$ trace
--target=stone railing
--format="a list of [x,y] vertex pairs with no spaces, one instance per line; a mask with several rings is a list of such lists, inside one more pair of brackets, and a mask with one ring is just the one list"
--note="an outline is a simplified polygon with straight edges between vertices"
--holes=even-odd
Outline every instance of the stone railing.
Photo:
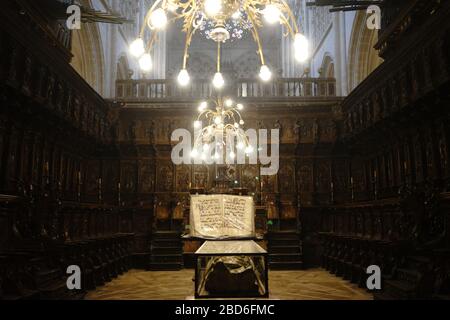
[[[240,98],[288,98],[292,97],[297,98],[306,97],[336,97],[336,80],[333,78],[282,78],[266,83],[253,79],[237,79],[233,81],[228,81],[234,85],[226,89],[227,93]],[[177,83],[172,80],[118,80],[116,83],[116,98],[119,100],[134,100],[138,101],[143,100],[180,99],[198,99],[211,97],[213,92],[213,88],[210,80],[193,80],[191,84],[185,88],[180,87]]]

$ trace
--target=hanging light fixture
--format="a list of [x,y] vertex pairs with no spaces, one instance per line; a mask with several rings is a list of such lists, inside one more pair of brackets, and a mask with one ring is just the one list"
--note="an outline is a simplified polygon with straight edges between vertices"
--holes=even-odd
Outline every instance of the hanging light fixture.
[[[141,58],[145,53],[150,54],[159,31],[165,28],[169,21],[183,19],[183,31],[186,35],[182,66],[181,70],[178,76],[178,81],[181,86],[189,85],[190,77],[187,69],[188,63],[189,50],[193,36],[206,22],[213,27],[208,32],[208,38],[218,43],[217,71],[213,78],[213,84],[216,89],[220,89],[226,84],[220,70],[221,44],[229,40],[239,38],[233,33],[236,23],[246,27],[242,29],[250,30],[257,45],[261,64],[260,77],[264,82],[271,79],[272,73],[265,61],[258,29],[262,27],[264,21],[270,24],[280,23],[288,31],[284,34],[292,38],[295,55],[295,59],[299,62],[305,62],[309,57],[309,48],[308,41],[304,35],[300,33],[294,14],[285,0],[157,0],[148,11],[138,39],[133,42],[130,47],[130,52],[134,57]],[[146,47],[143,39],[146,39],[146,25],[150,31],[149,42]],[[145,57],[141,66],[143,70],[148,66],[149,57]],[[227,29],[230,25],[234,26],[232,31]]]
[[191,154],[192,158],[204,160],[212,159],[214,161],[222,160],[224,155],[233,161],[239,151],[243,151],[246,155],[250,155],[255,149],[250,145],[249,140],[242,126],[244,122],[241,115],[241,111],[245,108],[242,104],[236,103],[233,100],[220,98],[208,102],[204,101],[198,106],[199,114],[194,123],[194,127],[196,132],[196,136]]

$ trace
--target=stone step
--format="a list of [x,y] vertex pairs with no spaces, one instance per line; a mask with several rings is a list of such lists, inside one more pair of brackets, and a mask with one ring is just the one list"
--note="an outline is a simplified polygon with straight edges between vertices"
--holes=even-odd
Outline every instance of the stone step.
[[270,253],[301,253],[300,247],[297,245],[293,245],[289,246],[268,246]]
[[182,243],[180,240],[166,239],[155,239],[157,240],[152,240],[152,245],[156,247],[169,247],[167,248],[176,247],[181,248],[183,244]]
[[183,258],[182,254],[152,254],[150,260],[151,258],[151,262],[180,262],[180,264],[183,260]]
[[149,270],[156,271],[177,271],[182,269],[183,268],[183,264],[181,263],[173,263],[155,262],[151,262],[149,265]]
[[269,232],[267,235],[267,237],[269,241],[274,240],[299,240],[299,234],[296,232]]
[[160,231],[162,232],[157,232],[152,234],[152,239],[176,239],[181,240],[181,235],[179,232],[167,231]]
[[301,261],[286,261],[282,262],[269,262],[269,268],[272,270],[298,270],[303,269],[303,262]]
[[275,262],[284,262],[301,261],[302,259],[302,255],[298,253],[288,254],[271,254],[270,252],[269,257],[269,261],[270,263]]
[[183,250],[181,246],[175,247],[161,247],[152,245],[152,246],[151,250],[152,254],[160,255],[169,254],[177,254],[181,255],[183,252]]
[[300,245],[300,241],[297,239],[291,239],[293,240],[287,239],[270,239],[268,243],[268,248],[275,247],[294,246],[298,246]]

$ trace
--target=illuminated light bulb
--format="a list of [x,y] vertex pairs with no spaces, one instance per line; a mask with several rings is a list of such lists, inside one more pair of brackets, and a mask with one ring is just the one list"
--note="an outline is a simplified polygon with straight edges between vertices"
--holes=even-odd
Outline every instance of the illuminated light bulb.
[[297,33],[294,38],[294,51],[295,59],[299,62],[305,62],[309,57],[309,42],[308,40],[303,34]]
[[167,20],[167,16],[165,12],[162,8],[158,8],[151,14],[149,19],[148,22],[148,26],[151,28],[160,29],[164,29],[167,24],[168,18]]
[[276,5],[272,4],[268,4],[262,12],[266,21],[271,24],[273,24],[280,21],[281,12],[279,8]]
[[234,126],[237,130],[239,128],[239,124],[238,123],[234,123]]
[[254,150],[252,146],[248,146],[245,150],[246,155],[247,154],[251,154]]
[[237,146],[238,149],[243,149],[244,148],[244,144],[242,141],[238,143]]
[[198,112],[202,112],[206,110],[207,108],[207,102],[202,102],[199,106],[198,110],[200,111]]
[[200,121],[195,121],[194,124],[194,128],[199,129],[197,128],[201,128],[202,124],[202,122]]
[[229,154],[229,156],[232,160],[233,159],[237,156],[236,155],[232,150]]
[[147,54],[143,54],[139,60],[139,65],[142,71],[143,71],[147,72],[151,70],[153,66],[152,59],[150,55],[151,54],[145,53]]
[[141,57],[145,52],[145,48],[144,41],[140,38],[138,38],[131,43],[129,50],[131,55],[137,58]]
[[239,111],[240,109],[240,111],[244,109],[244,106],[241,104],[237,104],[237,106],[236,106]]
[[204,9],[207,15],[212,17],[216,15],[222,11],[222,1],[220,0],[206,0],[204,4]]
[[179,84],[179,85],[183,86],[187,86],[188,85],[190,81],[190,77],[186,69],[182,69],[179,74],[177,79]]
[[191,152],[191,154],[190,152],[191,157],[196,158],[198,156],[198,152],[197,149],[194,148]]
[[232,15],[232,19],[237,20],[241,18],[241,14],[240,10],[235,11]]
[[218,125],[222,124],[222,118],[218,116],[216,118],[215,116],[214,122],[217,126]]
[[213,79],[213,84],[216,89],[219,89],[223,87],[225,83],[224,79],[221,73],[220,72],[216,72]]
[[225,104],[227,107],[231,107],[233,104],[233,100],[229,99],[228,98],[225,102]]
[[240,120],[239,124],[240,122],[240,125],[244,125],[245,124],[244,120]]
[[260,70],[259,77],[264,81],[269,81],[271,79],[272,75],[271,71],[270,70],[267,65],[262,65]]

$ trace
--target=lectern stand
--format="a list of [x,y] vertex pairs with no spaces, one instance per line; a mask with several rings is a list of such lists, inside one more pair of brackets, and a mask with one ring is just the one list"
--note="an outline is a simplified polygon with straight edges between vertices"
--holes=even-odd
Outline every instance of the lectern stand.
[[195,298],[267,298],[269,295],[268,280],[268,257],[267,252],[252,240],[245,240],[233,241],[207,241],[199,248],[195,254],[196,261],[195,278]]

